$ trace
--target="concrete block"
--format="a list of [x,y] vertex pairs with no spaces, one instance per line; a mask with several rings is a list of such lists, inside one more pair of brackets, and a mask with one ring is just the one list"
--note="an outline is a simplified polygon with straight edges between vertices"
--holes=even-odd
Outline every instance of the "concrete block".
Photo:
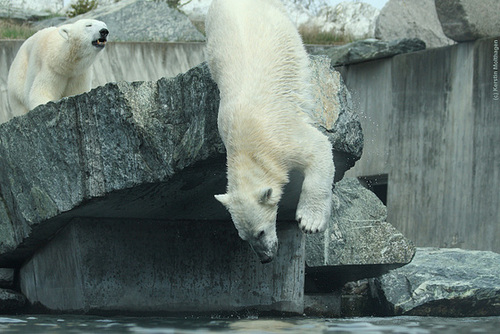
[[50,310],[83,313],[111,313],[115,312],[195,314],[202,313],[216,314],[250,309],[262,312],[270,311],[303,313],[304,265],[304,238],[295,222],[283,222],[277,227],[280,245],[277,257],[270,264],[262,265],[246,242],[240,240],[232,222],[182,221],[173,222],[161,221],[75,219],[29,261],[20,270],[21,289],[31,303],[37,303]]

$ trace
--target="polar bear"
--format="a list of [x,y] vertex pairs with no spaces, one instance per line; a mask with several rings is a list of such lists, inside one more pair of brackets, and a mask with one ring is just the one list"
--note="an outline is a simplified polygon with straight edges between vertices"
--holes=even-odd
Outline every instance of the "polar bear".
[[333,179],[335,170],[332,154],[332,147],[327,137],[312,125],[305,111],[313,107],[310,79],[309,60],[297,30],[289,19],[281,2],[277,0],[214,0],[209,9],[206,22],[207,44],[207,60],[211,74],[220,91],[220,104],[218,114],[218,128],[227,152],[227,193],[215,196],[229,211],[240,237],[249,242],[262,263],[270,262],[276,254],[278,243],[276,231],[277,210],[284,186],[289,180],[289,172],[296,169],[304,173],[304,179],[296,212],[296,218],[303,233],[313,233],[323,231],[331,213]]
[[105,46],[109,32],[105,23],[97,20],[83,19],[71,24],[66,24],[59,27],[50,27],[39,31],[25,41],[20,48],[10,68],[8,76],[8,91],[10,105],[14,116],[22,115],[39,105],[60,99],[63,97],[82,93],[91,90],[91,74],[90,67],[100,52]]

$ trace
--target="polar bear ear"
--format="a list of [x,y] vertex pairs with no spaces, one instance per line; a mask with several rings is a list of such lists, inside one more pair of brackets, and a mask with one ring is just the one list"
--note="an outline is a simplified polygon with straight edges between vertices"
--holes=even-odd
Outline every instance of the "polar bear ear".
[[276,202],[272,195],[273,195],[273,189],[271,188],[266,188],[261,191],[259,199],[259,203],[264,204],[275,204]]
[[66,40],[70,39],[69,38],[69,27],[68,25],[64,25],[58,28],[58,30],[59,34]]
[[227,194],[222,194],[220,195],[214,195],[215,199],[216,199],[225,206],[228,207],[230,200],[230,196]]

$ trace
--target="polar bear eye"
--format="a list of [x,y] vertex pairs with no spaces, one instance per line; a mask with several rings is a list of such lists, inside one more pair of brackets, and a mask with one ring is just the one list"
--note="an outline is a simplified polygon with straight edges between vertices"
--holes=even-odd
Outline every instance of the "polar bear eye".
[[92,24],[87,24],[86,27],[92,27]]
[[263,230],[261,231],[257,234],[257,239],[259,239],[263,237],[265,233],[265,231]]

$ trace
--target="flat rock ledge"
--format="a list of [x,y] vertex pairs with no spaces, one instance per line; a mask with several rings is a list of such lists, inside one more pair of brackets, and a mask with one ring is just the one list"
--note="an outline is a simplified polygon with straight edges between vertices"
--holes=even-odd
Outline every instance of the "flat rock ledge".
[[500,312],[500,254],[487,251],[477,251],[458,249],[417,248],[415,256],[411,263],[382,276],[374,280],[374,285],[379,292],[380,299],[387,315],[414,315],[459,317],[468,316],[498,316]]
[[[37,248],[74,217],[132,218],[170,220],[203,220],[230,219],[226,211],[214,201],[213,194],[224,191],[226,183],[224,147],[218,134],[216,121],[219,99],[217,85],[211,80],[207,64],[202,64],[174,78],[163,78],[155,82],[111,83],[85,94],[67,98],[38,107],[25,116],[18,117],[0,126],[0,267],[15,267],[31,255]],[[333,144],[338,173],[340,177],[361,156],[363,139],[358,117],[352,107],[352,102],[338,72],[330,70],[328,58],[313,58],[318,108],[312,114],[319,128],[328,134]]]
[[311,54],[318,55],[327,55],[331,60],[331,67],[353,64],[385,58],[386,58],[401,54],[420,51],[426,48],[425,42],[417,38],[404,38],[390,41],[382,41],[374,39],[369,39],[357,41],[340,46],[327,47],[319,46],[309,46],[308,50]]

